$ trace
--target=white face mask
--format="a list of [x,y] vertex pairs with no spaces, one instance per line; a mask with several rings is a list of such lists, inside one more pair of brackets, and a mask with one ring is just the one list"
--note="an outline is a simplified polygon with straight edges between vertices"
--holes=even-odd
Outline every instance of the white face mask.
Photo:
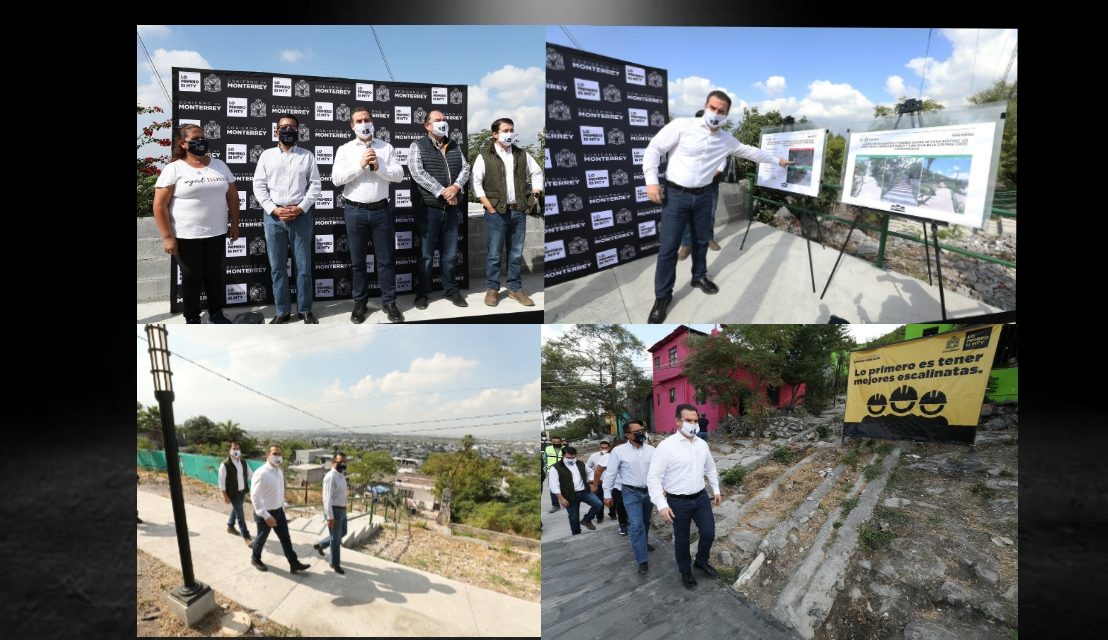
[[576,460],[575,456],[574,458],[565,458],[563,459],[565,463],[565,464],[570,465],[574,464]]
[[688,436],[693,436],[697,434],[699,430],[699,426],[697,422],[683,422],[681,426],[681,432]]
[[449,123],[445,121],[441,121],[432,123],[432,131],[435,135],[442,136],[446,136],[449,131]]
[[709,109],[706,109],[703,118],[706,124],[711,128],[719,128],[726,119],[726,115],[716,113]]
[[231,457],[235,458],[239,458],[241,454],[241,451],[237,449],[234,449],[230,451],[230,453]]
[[513,144],[515,140],[515,136],[514,132],[508,132],[499,134],[499,141],[506,146]]
[[270,462],[275,466],[280,466],[282,462],[282,456],[278,455],[270,455]]
[[372,137],[374,129],[372,122],[368,122],[364,123],[355,123],[354,128],[355,133],[360,137],[364,138],[368,138]]

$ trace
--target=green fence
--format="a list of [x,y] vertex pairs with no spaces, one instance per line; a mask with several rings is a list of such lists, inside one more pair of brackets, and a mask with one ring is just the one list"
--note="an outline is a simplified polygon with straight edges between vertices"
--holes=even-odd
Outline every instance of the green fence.
[[[179,454],[182,474],[200,480],[213,486],[218,486],[218,467],[226,459],[211,456],[183,453]],[[164,451],[153,451],[140,449],[137,453],[137,463],[139,467],[149,470],[166,471],[167,465]],[[256,460],[245,460],[250,473],[263,466],[264,461]]]
[[[920,244],[924,244],[922,237],[891,231],[888,227],[890,215],[879,212],[874,212],[881,216],[882,221],[879,227],[866,224],[859,221],[855,227],[880,233],[878,253],[874,264],[878,268],[884,268],[886,244],[889,235]],[[852,221],[827,213],[753,194],[756,177],[754,173],[748,174],[751,188],[747,189],[747,208],[752,216],[754,211],[753,201],[757,200],[769,204],[786,207],[791,211],[798,211],[850,225]],[[997,191],[994,197],[994,205],[990,212],[993,216],[1016,218],[1015,203],[1016,191]],[[940,242],[940,247],[946,251],[1016,269],[1016,263],[1014,262],[947,245]],[[837,191],[842,189],[840,184],[822,183],[820,187]]]

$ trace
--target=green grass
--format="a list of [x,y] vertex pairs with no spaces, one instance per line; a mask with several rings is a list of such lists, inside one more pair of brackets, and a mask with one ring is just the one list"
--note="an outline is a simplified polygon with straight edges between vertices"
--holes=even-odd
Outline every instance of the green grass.
[[863,472],[867,481],[872,481],[881,475],[882,468],[880,463],[875,462],[865,467]]
[[1006,469],[1002,469],[999,474],[999,477],[1006,478],[1013,477],[1014,475],[1013,473]]
[[731,567],[716,567],[719,581],[725,584],[733,584],[739,575],[738,569]]
[[843,523],[840,521],[836,521],[832,523],[833,528],[837,529],[841,527]]
[[534,562],[528,569],[526,575],[529,578],[533,580],[537,583],[541,582],[541,562]]
[[821,425],[817,427],[817,432],[818,436],[821,440],[826,438],[829,433],[829,428],[825,425]]
[[869,549],[876,549],[887,546],[896,536],[895,532],[888,530],[881,530],[875,527],[871,527],[867,522],[859,528],[859,539],[863,545]]
[[844,516],[852,511],[858,503],[859,498],[857,496],[850,498],[845,498],[841,503],[842,512]]
[[495,584],[506,587],[512,585],[509,581],[497,574],[491,573],[486,573],[486,577]]
[[909,516],[901,510],[884,507],[884,506],[875,508],[875,513],[879,518],[892,524],[900,525],[906,522],[909,520]]
[[722,478],[725,484],[736,486],[740,485],[745,477],[749,472],[749,470],[741,466],[735,466],[723,473]]
[[858,462],[859,454],[857,448],[849,450],[842,455],[841,462],[846,465],[849,465],[852,469],[856,468]]
[[298,628],[294,627],[289,628],[283,627],[279,627],[275,632],[275,637],[303,637],[301,632]]
[[779,463],[786,464],[790,463],[794,458],[795,454],[788,448],[784,446],[775,448],[771,455],[771,458]]
[[888,443],[883,443],[877,447],[877,453],[883,456],[887,455],[891,452],[893,448],[892,444]]
[[987,503],[996,496],[996,491],[989,487],[982,481],[979,481],[970,488],[970,492],[976,495],[983,502]]

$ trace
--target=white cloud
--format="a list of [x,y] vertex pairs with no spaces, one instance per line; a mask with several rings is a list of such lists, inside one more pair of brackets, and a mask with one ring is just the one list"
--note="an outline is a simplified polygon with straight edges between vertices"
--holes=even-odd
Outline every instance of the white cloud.
[[379,394],[385,395],[399,393],[405,394],[417,390],[425,389],[430,390],[465,379],[480,363],[476,360],[437,353],[429,358],[417,358],[412,361],[407,371],[394,370],[379,377],[368,374],[345,389],[336,381],[323,390],[324,400],[331,401],[364,399],[372,395]]
[[764,82],[760,81],[756,82],[753,86],[771,96],[780,96],[786,89],[786,81],[784,76],[771,76]]
[[[159,48],[151,52],[151,59],[159,74],[155,75],[144,55],[140,54],[138,62],[139,68],[146,71],[146,82],[137,84],[137,104],[148,107],[157,106],[163,109],[164,114],[146,114],[138,116],[136,136],[140,134],[143,128],[155,120],[161,120],[172,116],[171,103],[165,92],[172,96],[172,67],[185,67],[209,69],[213,67],[199,52],[190,50],[167,50]],[[137,157],[156,157],[168,153],[168,149],[155,144],[148,144],[137,150]],[[159,76],[165,88],[164,92],[158,81]],[[169,137],[167,133],[163,132],[162,138]]]
[[302,51],[296,50],[282,50],[280,53],[280,59],[285,62],[295,63],[303,59],[305,55]]
[[785,97],[762,101],[756,105],[763,114],[776,109],[783,115],[792,115],[798,119],[805,117],[829,128],[834,132],[842,133],[846,126],[872,117],[874,104],[859,91],[847,83],[836,83],[825,80],[816,80],[808,85],[808,93],[804,98]]
[[499,69],[485,74],[477,85],[470,85],[467,92],[468,106],[468,135],[487,129],[492,122],[501,117],[508,117],[514,121],[516,131],[519,136],[519,146],[525,146],[537,142],[538,131],[544,126],[544,113],[542,102],[545,92],[545,72],[538,67],[521,68],[511,65],[505,65]]
[[[919,86],[918,79],[924,79],[922,95],[950,107],[967,104],[967,98],[980,91],[989,87],[1003,76],[1010,60],[1013,64],[1007,78],[1010,83],[1017,78],[1018,59],[1012,61],[1012,56],[1017,44],[1018,32],[1013,29],[1004,30],[944,29],[939,34],[951,42],[953,49],[947,60],[938,60],[932,57],[911,59],[905,66],[916,75],[917,81],[909,84],[909,97],[915,97]],[[910,90],[913,83],[916,90]]]
[[138,25],[137,30],[140,36],[144,38],[152,38],[156,37],[163,38],[169,35],[171,31],[166,25]]
[[743,109],[749,105],[746,101],[741,99],[733,91],[715,84],[709,79],[698,76],[690,76],[669,81],[669,109],[671,118],[693,116],[698,110],[703,109],[708,94],[714,90],[720,90],[727,94],[732,100],[731,115],[729,119],[737,124]]
[[448,415],[479,415],[504,412],[519,409],[537,409],[540,405],[540,380],[536,379],[517,389],[485,389],[475,396],[444,405],[442,412]]
[[890,75],[886,80],[884,87],[887,94],[895,100],[897,100],[907,95],[907,89],[903,78],[898,75]]
[[545,343],[550,340],[560,337],[565,331],[565,327],[561,325],[542,324],[544,325],[540,325],[540,339],[541,343]]

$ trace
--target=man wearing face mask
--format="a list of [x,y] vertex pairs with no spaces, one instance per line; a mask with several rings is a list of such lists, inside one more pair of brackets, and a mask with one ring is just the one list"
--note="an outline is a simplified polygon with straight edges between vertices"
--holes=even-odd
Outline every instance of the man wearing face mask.
[[345,573],[340,564],[340,554],[343,538],[347,532],[346,504],[347,496],[347,485],[345,473],[347,467],[345,454],[336,453],[332,461],[332,468],[325,476],[323,480],[323,499],[324,513],[329,530],[329,536],[312,547],[324,558],[324,549],[330,546],[331,552],[330,565],[334,571],[340,574]]
[[338,148],[336,153],[331,182],[336,186],[342,186],[345,204],[344,212],[349,244],[353,283],[354,308],[350,320],[357,325],[364,322],[369,313],[367,307],[369,296],[366,259],[368,243],[372,240],[374,247],[374,261],[382,296],[382,306],[391,322],[399,323],[405,320],[395,303],[394,236],[394,218],[389,206],[390,183],[403,181],[404,171],[391,144],[373,137],[374,129],[369,109],[359,105],[351,114],[351,127],[356,137]]
[[459,225],[466,221],[466,198],[464,190],[470,174],[470,166],[459,145],[449,138],[449,125],[442,112],[436,110],[427,114],[423,122],[427,135],[414,141],[409,148],[408,168],[422,201],[422,206],[416,208],[415,215],[421,246],[419,286],[414,306],[419,309],[427,309],[432,282],[433,257],[435,250],[439,249],[444,297],[460,308],[469,306],[454,281]]
[[[692,573],[693,566],[711,577],[717,577],[717,572],[709,563],[709,554],[716,533],[712,506],[719,506],[721,502],[717,469],[706,442],[695,436],[699,429],[697,409],[691,404],[682,404],[677,407],[676,423],[680,430],[661,442],[651,459],[646,481],[650,497],[664,521],[673,525],[676,562],[685,588],[694,589],[697,583]],[[691,522],[696,522],[699,535],[696,559],[691,564],[689,538]],[[705,489],[705,475],[715,496],[710,500]]]
[[506,269],[508,296],[525,306],[533,306],[534,302],[522,288],[521,274],[527,212],[535,207],[544,184],[543,172],[531,156],[515,144],[514,122],[508,118],[499,118],[492,123],[493,140],[475,159],[473,173],[473,192],[484,207],[487,242],[485,305],[492,306],[498,305],[501,268],[501,257],[506,238],[508,242],[508,255]]
[[[550,469],[561,459],[562,455],[563,443],[561,438],[557,436],[553,436],[550,443],[545,446],[542,453],[543,457],[543,473],[545,478],[548,474]],[[556,496],[551,488],[549,492],[551,501],[551,507],[548,513],[553,513],[561,508]]]
[[[241,445],[237,442],[231,442],[229,456],[218,468],[218,485],[227,503],[233,506],[227,522],[227,532],[231,534],[241,534],[248,545],[251,544],[252,540],[245,521],[243,505],[245,493],[249,490],[248,478],[248,470],[245,463],[241,459]],[[234,530],[234,524],[236,517],[238,522],[240,531]]]
[[298,318],[309,324],[319,323],[311,310],[314,294],[312,272],[312,257],[314,238],[314,216],[311,210],[321,193],[321,180],[314,153],[297,146],[299,122],[292,114],[279,117],[276,133],[279,142],[277,146],[264,151],[259,158],[253,182],[254,194],[264,211],[263,224],[271,272],[276,312],[271,324],[289,323],[291,316],[289,304],[290,290],[287,271],[288,248],[291,241],[297,274],[297,296]]
[[[648,473],[655,448],[646,442],[646,435],[643,424],[637,421],[629,421],[626,432],[629,442],[616,446],[609,455],[608,463],[603,471],[602,480],[605,505],[612,505],[617,493],[621,496],[627,519],[630,525],[632,550],[638,567],[638,573],[645,574],[648,570],[648,552],[654,550],[648,539],[652,503],[647,488]],[[625,529],[621,524],[620,533],[624,535]]]
[[[715,173],[728,155],[733,154],[757,162],[775,162],[783,167],[794,163],[740,142],[721,127],[731,107],[731,99],[723,91],[712,91],[707,97],[703,118],[677,118],[666,125],[652,138],[643,155],[643,168],[648,200],[663,205],[659,235],[660,244],[655,273],[655,302],[647,321],[659,324],[665,320],[675,281],[678,249],[687,226],[692,228],[692,286],[708,294],[718,293],[719,289],[707,276],[706,255],[710,236],[712,195],[710,187]],[[666,179],[668,188],[664,201],[658,175],[661,156],[669,153]]]
[[[592,521],[602,512],[603,506],[599,499],[587,488],[587,471],[584,464],[576,458],[577,451],[575,447],[568,446],[563,449],[563,459],[551,467],[549,474],[550,489],[556,496],[561,506],[567,509],[572,535],[580,535],[582,525],[591,530],[596,528]],[[579,521],[578,519],[581,502],[588,504],[590,508],[585,517]]]
[[[600,444],[600,450],[590,455],[585,464],[589,479],[590,485],[590,490],[601,500],[603,497],[600,487],[600,475],[604,466],[607,464],[610,447],[609,441],[602,441]],[[598,524],[603,522],[604,518],[604,510],[602,509],[596,520]],[[609,518],[614,520],[616,516],[613,509],[609,504]]]
[[254,512],[255,522],[258,532],[253,542],[251,564],[260,571],[268,571],[267,567],[261,560],[261,552],[271,529],[275,530],[292,574],[308,569],[309,565],[300,562],[292,546],[286,518],[283,510],[285,481],[280,466],[282,462],[282,447],[274,443],[268,449],[266,464],[258,468],[252,476],[250,489]]

